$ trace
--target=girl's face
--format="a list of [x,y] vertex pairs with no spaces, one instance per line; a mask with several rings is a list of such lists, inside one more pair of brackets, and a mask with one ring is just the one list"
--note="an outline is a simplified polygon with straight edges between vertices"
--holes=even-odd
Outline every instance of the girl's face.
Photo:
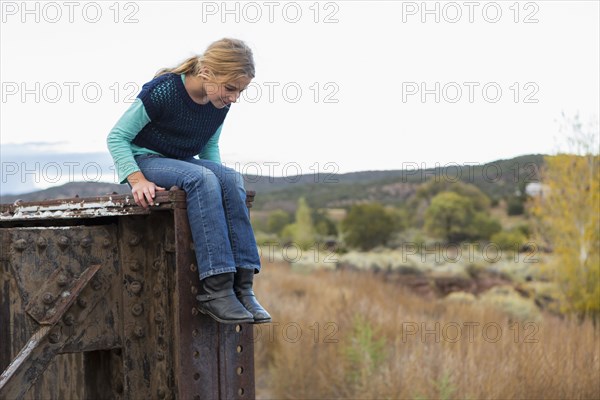
[[232,103],[237,101],[242,91],[245,90],[251,81],[251,78],[244,77],[234,81],[220,84],[216,83],[206,83],[206,91],[209,101],[217,108],[222,108]]

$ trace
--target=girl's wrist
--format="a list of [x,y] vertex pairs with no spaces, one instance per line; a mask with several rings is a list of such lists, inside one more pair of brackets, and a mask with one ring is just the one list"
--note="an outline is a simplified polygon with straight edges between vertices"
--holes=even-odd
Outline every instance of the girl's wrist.
[[141,181],[145,181],[146,179],[142,172],[141,171],[137,171],[132,173],[127,177],[128,182],[132,185],[133,185],[140,182]]

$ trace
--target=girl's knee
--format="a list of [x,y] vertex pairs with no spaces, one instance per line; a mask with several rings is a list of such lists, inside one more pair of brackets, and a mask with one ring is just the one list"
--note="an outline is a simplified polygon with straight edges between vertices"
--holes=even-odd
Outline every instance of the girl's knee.
[[194,185],[219,186],[219,180],[217,176],[210,170],[205,168],[199,167],[201,168],[194,168],[190,169],[186,174],[185,172],[184,184],[189,185]]

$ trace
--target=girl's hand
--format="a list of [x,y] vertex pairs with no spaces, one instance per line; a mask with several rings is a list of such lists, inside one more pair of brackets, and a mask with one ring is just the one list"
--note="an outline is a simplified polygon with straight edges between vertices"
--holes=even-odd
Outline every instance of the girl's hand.
[[152,182],[148,181],[140,171],[133,173],[127,178],[132,187],[132,193],[136,204],[145,208],[149,206],[154,204],[153,198],[154,199],[156,191],[162,191],[166,190],[165,188],[158,186]]

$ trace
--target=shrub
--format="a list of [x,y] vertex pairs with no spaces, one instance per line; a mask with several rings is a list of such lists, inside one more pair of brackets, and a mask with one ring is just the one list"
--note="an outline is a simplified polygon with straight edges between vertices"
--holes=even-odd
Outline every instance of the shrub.
[[510,250],[519,251],[525,246],[527,242],[527,238],[521,231],[517,229],[506,231],[501,231],[492,235],[490,241],[494,243],[499,246],[503,250]]
[[380,204],[376,203],[370,203],[368,204],[361,204],[353,206],[347,216],[342,223],[346,243],[351,247],[358,248],[364,250],[369,250],[377,246],[386,244],[390,238],[393,232],[397,230],[396,215],[389,211]]

